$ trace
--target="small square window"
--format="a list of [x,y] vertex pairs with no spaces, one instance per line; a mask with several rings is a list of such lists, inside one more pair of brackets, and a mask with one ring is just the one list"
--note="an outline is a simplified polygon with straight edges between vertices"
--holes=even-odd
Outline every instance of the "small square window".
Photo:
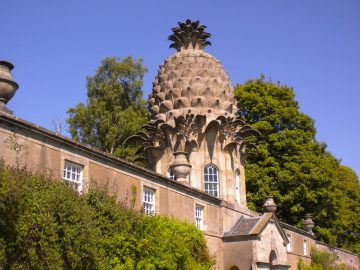
[[155,190],[147,187],[144,187],[143,192],[143,203],[144,213],[147,215],[151,216],[155,215]]
[[65,161],[63,175],[63,179],[72,187],[77,191],[80,193],[82,192],[83,172],[83,165],[79,164],[66,160]]
[[204,218],[204,207],[201,205],[196,204],[195,207],[195,224],[198,229],[203,230]]

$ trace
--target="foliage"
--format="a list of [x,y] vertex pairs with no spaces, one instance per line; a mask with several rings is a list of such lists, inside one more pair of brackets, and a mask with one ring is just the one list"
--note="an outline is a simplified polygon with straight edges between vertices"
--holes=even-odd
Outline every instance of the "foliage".
[[121,60],[116,58],[107,58],[102,61],[96,73],[93,77],[87,77],[87,101],[85,104],[81,103],[75,107],[68,110],[69,117],[68,121],[72,138],[77,141],[90,145],[123,158],[133,161],[136,157],[135,153],[138,148],[136,145],[123,146],[124,140],[129,136],[135,133],[136,130],[147,122],[145,105],[143,99],[143,93],[142,89],[143,81],[143,77],[147,70],[143,65],[141,60],[134,60],[131,56]]
[[325,251],[321,251],[316,249],[317,248],[312,248],[311,252],[312,264],[315,265],[319,265],[324,270],[330,270],[334,269],[336,265],[335,263],[337,259],[337,258],[336,254]]
[[336,263],[337,258],[336,254],[325,251],[322,251],[315,248],[312,248],[311,253],[311,264],[309,265],[305,264],[300,258],[297,269],[300,270],[341,270],[345,269],[345,265],[343,263],[339,264]]
[[81,196],[61,181],[55,181],[46,176],[36,176],[23,169],[17,169],[5,167],[3,161],[0,165],[0,265],[5,269],[210,269],[214,263],[213,259],[209,256],[203,233],[193,225],[162,216],[148,217],[139,212],[134,211],[124,203],[118,203],[115,196],[108,196],[105,190],[92,190],[87,194]]
[[332,244],[336,244],[350,249],[359,252],[360,234],[360,216],[354,213],[359,213],[360,201],[360,187],[357,176],[349,168],[340,165],[338,160],[326,151],[326,144],[316,141],[315,134],[314,121],[308,116],[300,112],[298,103],[294,100],[294,91],[285,85],[276,84],[265,81],[262,76],[260,79],[249,81],[242,85],[237,85],[235,92],[236,97],[239,101],[239,112],[247,123],[261,132],[256,144],[258,148],[257,154],[249,157],[246,164],[247,189],[249,206],[255,210],[260,211],[265,196],[270,194],[274,196],[278,206],[277,214],[284,221],[294,225],[301,226],[306,213],[312,213],[316,226],[316,234],[320,239]]

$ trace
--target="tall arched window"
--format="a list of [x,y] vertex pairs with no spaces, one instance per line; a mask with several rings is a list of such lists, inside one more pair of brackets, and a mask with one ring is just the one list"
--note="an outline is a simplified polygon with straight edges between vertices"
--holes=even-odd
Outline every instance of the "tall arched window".
[[235,198],[238,203],[240,203],[240,171],[241,170],[237,169],[235,171]]
[[216,197],[219,197],[219,181],[218,170],[215,166],[211,165],[206,165],[204,168],[204,178],[205,188],[205,192]]

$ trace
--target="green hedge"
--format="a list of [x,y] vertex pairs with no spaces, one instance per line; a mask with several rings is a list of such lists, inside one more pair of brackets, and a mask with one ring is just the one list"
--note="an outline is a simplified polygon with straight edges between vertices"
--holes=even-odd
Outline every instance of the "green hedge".
[[162,216],[148,217],[139,212],[132,210],[131,206],[116,201],[116,197],[107,195],[105,190],[91,190],[87,194],[80,196],[74,191],[61,181],[54,181],[46,176],[39,176],[32,174],[25,169],[11,168],[5,166],[4,162],[0,162],[0,268],[9,269],[183,269],[211,269],[214,264],[214,260],[209,254],[203,234],[193,225],[171,218]]

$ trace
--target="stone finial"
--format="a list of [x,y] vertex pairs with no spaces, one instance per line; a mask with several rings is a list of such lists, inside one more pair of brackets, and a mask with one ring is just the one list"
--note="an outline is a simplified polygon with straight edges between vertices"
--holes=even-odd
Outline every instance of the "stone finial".
[[16,91],[19,87],[17,83],[13,80],[11,73],[11,71],[14,67],[12,63],[8,62],[9,61],[0,60],[0,111],[4,111],[8,113],[12,113],[13,112],[8,109],[5,106],[9,100],[13,97]]
[[170,167],[174,175],[176,180],[186,185],[189,185],[189,180],[188,182],[187,177],[189,174],[192,166],[189,164],[188,159],[188,153],[179,151],[178,152],[174,152],[173,154],[175,158],[173,163]]
[[186,22],[178,22],[179,27],[172,28],[173,34],[168,37],[169,40],[173,42],[170,46],[170,48],[174,48],[178,51],[190,49],[198,49],[202,50],[206,46],[212,44],[206,39],[212,36],[203,30],[207,27],[203,25],[199,25],[199,21],[192,22],[191,20],[187,19]]
[[306,214],[305,217],[303,229],[309,233],[314,235],[314,234],[312,230],[314,228],[315,224],[313,220],[312,219],[312,215],[308,214]]
[[274,201],[272,196],[267,196],[265,201],[263,205],[263,211],[264,213],[271,212],[275,212],[277,208],[277,206]]

